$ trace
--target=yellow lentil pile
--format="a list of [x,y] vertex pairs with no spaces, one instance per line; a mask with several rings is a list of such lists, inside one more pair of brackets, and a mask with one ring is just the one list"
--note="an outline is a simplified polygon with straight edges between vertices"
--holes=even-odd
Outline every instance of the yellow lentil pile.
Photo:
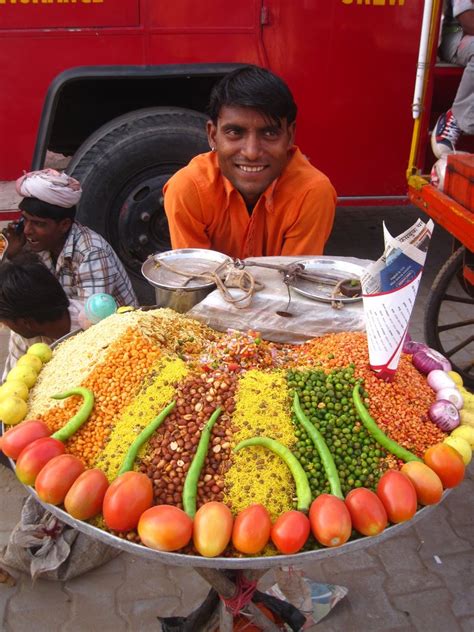
[[[236,395],[236,407],[232,419],[233,434],[232,443],[233,447],[242,440],[258,436],[264,436],[274,439],[291,449],[295,442],[294,429],[292,423],[285,374],[281,371],[267,372],[252,370],[244,374],[240,379]],[[291,474],[286,465],[278,456],[260,447],[250,447],[234,453],[231,466],[224,476],[226,486],[224,500],[236,514],[253,503],[261,503],[267,508],[273,520],[285,511],[293,508],[292,500],[295,496],[295,486]]]
[[[111,481],[115,478],[130,445],[147,424],[161,412],[163,408],[175,398],[175,384],[185,377],[187,373],[187,368],[184,362],[178,358],[174,359],[167,357],[159,361],[145,381],[144,385],[131,404],[126,407],[116,421],[106,445],[95,461],[94,466],[102,469]],[[147,449],[144,445],[139,456]]]

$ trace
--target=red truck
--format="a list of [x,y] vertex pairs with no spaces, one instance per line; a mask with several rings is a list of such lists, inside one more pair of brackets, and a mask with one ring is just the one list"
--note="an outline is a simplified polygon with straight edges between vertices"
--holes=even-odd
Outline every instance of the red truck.
[[[407,201],[407,174],[429,169],[433,161],[427,142],[434,119],[450,106],[462,68],[435,64],[441,0],[242,0],[235,2],[217,0],[0,0],[0,63],[2,68],[0,181],[15,179],[25,170],[42,168],[48,150],[72,157],[67,170],[82,182],[84,193],[77,218],[97,230],[110,241],[131,272],[138,272],[146,255],[169,248],[169,237],[163,209],[162,186],[172,173],[208,147],[205,131],[205,112],[211,88],[220,77],[243,62],[266,66],[287,80],[298,102],[297,143],[312,162],[332,179],[342,204],[398,204]],[[429,73],[423,74],[423,59],[419,65],[422,76],[418,83],[418,120],[413,138],[412,108],[421,34]]]

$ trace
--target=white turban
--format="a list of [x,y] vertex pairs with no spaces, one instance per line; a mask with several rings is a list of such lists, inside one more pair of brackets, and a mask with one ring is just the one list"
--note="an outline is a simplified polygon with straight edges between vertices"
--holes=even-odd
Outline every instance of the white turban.
[[82,192],[80,183],[75,179],[62,172],[48,168],[43,170],[29,172],[17,179],[16,184],[16,189],[19,195],[26,197],[33,197],[45,202],[65,208],[70,208],[74,206],[79,202]]

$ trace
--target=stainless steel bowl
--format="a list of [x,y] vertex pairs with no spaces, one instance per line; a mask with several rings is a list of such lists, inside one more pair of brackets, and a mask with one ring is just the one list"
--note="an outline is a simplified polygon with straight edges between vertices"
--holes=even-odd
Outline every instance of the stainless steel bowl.
[[[141,270],[144,277],[155,289],[156,303],[157,307],[166,307],[171,308],[180,313],[185,313],[202,300],[216,287],[215,283],[206,281],[198,277],[186,277],[170,270],[168,266],[182,273],[193,274],[202,274],[216,271],[223,264],[232,260],[220,252],[205,249],[189,248],[169,251],[152,255],[143,263]],[[168,267],[160,266],[160,262],[164,263]]]

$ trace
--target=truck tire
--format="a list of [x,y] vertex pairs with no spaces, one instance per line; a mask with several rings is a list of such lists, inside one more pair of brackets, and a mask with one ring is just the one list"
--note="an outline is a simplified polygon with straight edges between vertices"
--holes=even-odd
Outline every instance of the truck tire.
[[173,173],[187,164],[192,157],[209,149],[206,131],[207,116],[199,112],[180,108],[164,108],[158,107],[134,111],[110,121],[95,132],[80,146],[69,164],[67,171],[81,182],[83,193],[78,209],[77,219],[102,235],[113,247],[129,272],[141,279],[141,263],[151,254],[170,249],[169,229],[164,211],[162,188]]

